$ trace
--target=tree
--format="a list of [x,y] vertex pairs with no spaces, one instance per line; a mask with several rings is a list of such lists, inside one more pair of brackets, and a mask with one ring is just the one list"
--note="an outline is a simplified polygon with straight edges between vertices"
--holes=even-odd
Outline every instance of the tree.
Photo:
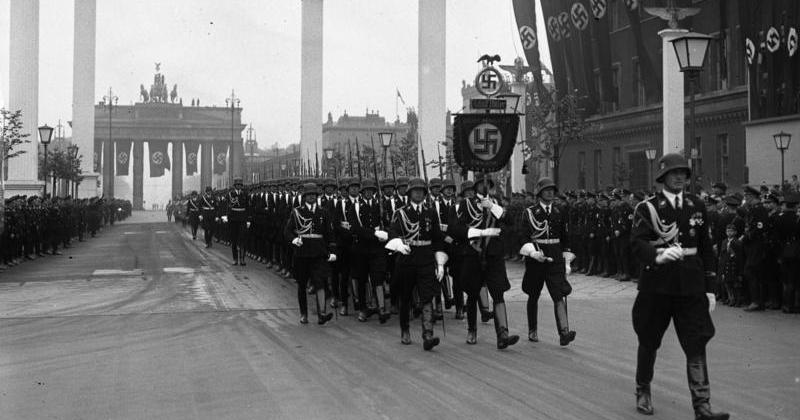
[[[47,165],[44,164],[44,153],[40,150],[39,157],[39,179],[43,179],[47,180],[49,176],[53,176],[53,184],[56,184],[58,180],[65,180],[77,184],[83,179],[82,174],[81,163],[83,156],[77,156],[74,160],[71,156],[77,146],[73,145],[65,147],[53,147],[52,150],[48,150],[48,154]],[[55,188],[52,193],[55,194]]]
[[558,91],[552,89],[541,95],[537,95],[537,100],[533,110],[528,115],[532,116],[532,131],[530,135],[531,143],[525,145],[526,155],[533,162],[544,160],[553,162],[554,181],[558,184],[560,161],[566,148],[570,143],[584,141],[584,134],[591,125],[584,120],[584,109],[580,107],[581,98],[572,92],[560,97]]
[[407,114],[407,122],[409,129],[405,135],[399,139],[398,146],[391,151],[391,158],[398,175],[407,176],[419,176],[418,153],[418,142],[417,138],[418,128],[418,119],[414,110],[410,109]]
[[4,109],[0,109],[0,235],[3,234],[5,226],[5,184],[7,163],[10,158],[16,157],[26,152],[25,150],[14,151],[15,147],[22,144],[31,142],[27,139],[30,135],[22,132],[23,126],[21,110],[11,111]]

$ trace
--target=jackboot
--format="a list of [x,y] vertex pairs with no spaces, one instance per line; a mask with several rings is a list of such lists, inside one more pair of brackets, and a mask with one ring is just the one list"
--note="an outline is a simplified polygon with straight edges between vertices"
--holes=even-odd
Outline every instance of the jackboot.
[[379,316],[379,320],[381,324],[385,324],[389,320],[391,316],[387,311],[385,304],[384,286],[376,286],[375,289],[376,290],[375,294],[378,306]]
[[654,411],[652,404],[651,392],[649,384],[637,384],[636,389],[636,408],[637,412],[647,415],[653,415]]
[[730,414],[721,412],[715,413],[711,411],[710,402],[710,389],[707,368],[706,356],[704,352],[698,355],[687,357],[687,374],[689,387],[692,399],[692,403],[695,413],[696,420],[728,420]]
[[325,293],[324,289],[320,289],[316,291],[316,297],[318,316],[318,324],[323,325],[328,322],[332,319],[333,315],[332,313],[327,313],[327,309],[326,302]]
[[563,298],[554,303],[554,309],[557,327],[560,338],[560,345],[565,346],[575,340],[576,332],[569,329],[567,309],[566,302],[566,298]]
[[511,345],[513,345],[517,343],[519,339],[519,335],[509,335],[506,307],[505,302],[495,302],[494,307],[494,320],[497,337],[497,349],[504,349]]
[[412,343],[409,330],[406,329],[401,331],[401,343],[404,345],[409,345]]
[[433,327],[433,309],[431,303],[429,302],[422,305],[422,330],[423,346],[424,350],[429,351],[434,347],[440,343],[439,338],[434,336]]
[[468,330],[467,338],[466,340],[466,344],[472,345],[476,344],[477,340],[477,332],[474,330]]
[[538,320],[538,299],[533,297],[529,297],[526,306],[527,317],[529,329],[528,340],[534,342],[538,342],[537,328]]

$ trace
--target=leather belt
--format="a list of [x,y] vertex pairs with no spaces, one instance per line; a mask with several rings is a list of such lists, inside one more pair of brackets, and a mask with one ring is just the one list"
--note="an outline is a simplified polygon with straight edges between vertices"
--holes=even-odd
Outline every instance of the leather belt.
[[203,210],[214,210],[214,208],[208,207],[203,207]]
[[534,242],[540,244],[558,244],[560,243],[560,239],[559,238],[556,238],[552,239],[535,239]]
[[302,238],[313,239],[322,239],[323,237],[323,235],[319,234],[301,234],[298,236]]
[[247,209],[241,208],[231,208],[232,211],[244,211]]
[[406,244],[410,246],[429,246],[433,243],[432,242],[431,240],[415,240],[411,241],[407,241]]

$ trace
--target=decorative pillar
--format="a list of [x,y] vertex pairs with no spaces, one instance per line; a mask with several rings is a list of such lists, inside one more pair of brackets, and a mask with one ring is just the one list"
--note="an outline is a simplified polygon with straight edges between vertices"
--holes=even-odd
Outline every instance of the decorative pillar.
[[172,163],[171,167],[172,181],[172,187],[171,198],[183,195],[183,176],[184,172],[183,165],[183,141],[172,141]]
[[213,154],[211,141],[205,141],[200,146],[200,180],[201,190],[205,190],[206,187],[211,186],[213,187],[212,182],[212,164]]
[[94,106],[95,94],[96,41],[96,0],[74,0],[74,44],[73,67],[72,142],[79,147],[79,154],[83,156],[81,165],[83,180],[80,184],[77,194],[78,198],[90,198],[98,195],[97,186],[97,180],[100,175],[94,171],[93,157],[95,152],[100,152],[94,150],[95,110]]
[[322,124],[323,112],[322,108],[323,84],[323,0],[302,0],[301,71],[301,130],[300,149],[302,158],[306,161],[309,157],[313,159],[315,150],[322,150]]
[[419,126],[418,131],[426,159],[429,161],[438,156],[437,143],[445,140],[446,134],[446,76],[445,71],[446,45],[446,0],[419,0],[418,23],[418,98]]
[[680,70],[674,48],[670,41],[688,32],[684,29],[665,29],[657,33],[662,37],[662,64],[663,86],[663,154],[681,152],[685,147],[684,135],[685,131],[685,115],[684,75]]
[[39,72],[39,0],[10,0],[9,70],[9,98],[8,109],[12,111],[21,110],[23,127],[21,134],[28,134],[29,143],[24,143],[16,146],[14,152],[23,151],[24,153],[8,160],[8,180],[6,184],[7,195],[23,194],[28,195],[38,195],[42,193],[44,183],[38,180],[38,94]]
[[133,199],[132,204],[134,209],[143,210],[143,148],[144,140],[135,140],[133,146]]

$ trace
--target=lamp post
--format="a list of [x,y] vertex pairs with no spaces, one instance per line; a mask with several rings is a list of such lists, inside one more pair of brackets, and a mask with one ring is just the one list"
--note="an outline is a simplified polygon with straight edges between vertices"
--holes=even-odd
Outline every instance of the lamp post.
[[784,162],[784,158],[785,152],[789,147],[791,140],[791,134],[780,131],[782,132],[773,135],[774,142],[781,155],[781,189],[783,189],[785,181]]
[[47,185],[49,181],[49,173],[47,161],[48,155],[48,146],[52,140],[53,128],[45,124],[45,125],[38,127],[38,132],[40,141],[44,146],[44,166],[45,178],[43,195],[46,199],[47,193]]
[[[690,141],[689,145],[693,144],[695,137],[695,99],[696,79],[703,68],[709,44],[712,37],[704,34],[693,32],[689,32],[672,40],[671,39],[680,67],[680,71],[687,74],[690,82],[690,128],[689,135]],[[686,156],[690,148],[686,146],[688,142],[684,141],[684,155]],[[695,183],[691,183],[690,187],[693,192],[696,188]]]
[[233,186],[234,174],[234,161],[235,129],[234,125],[235,119],[235,113],[240,103],[240,99],[235,96],[234,90],[232,90],[231,96],[225,99],[226,105],[230,106],[231,114],[231,137],[230,156],[229,179],[229,185]]
[[657,150],[651,147],[645,150],[645,154],[647,159],[649,163],[648,168],[648,183],[647,187],[648,191],[652,188],[653,182],[653,163],[656,157]]
[[379,136],[383,150],[384,178],[388,178],[388,168],[387,159],[388,149],[390,148],[393,138],[393,132],[379,132]]

